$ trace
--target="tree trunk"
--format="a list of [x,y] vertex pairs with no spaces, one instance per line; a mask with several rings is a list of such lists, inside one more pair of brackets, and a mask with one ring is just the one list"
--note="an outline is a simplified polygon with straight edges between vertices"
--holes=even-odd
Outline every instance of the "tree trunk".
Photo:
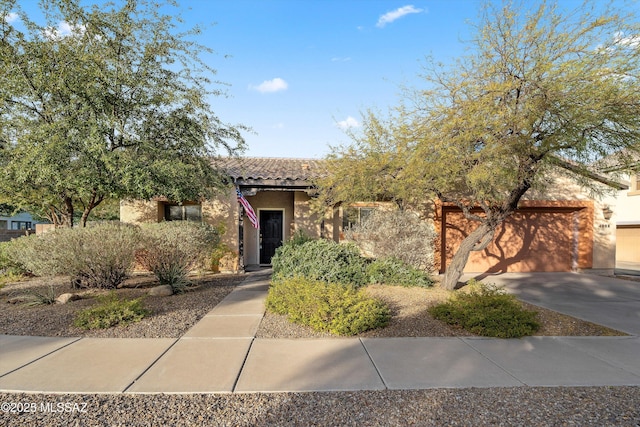
[[485,249],[492,241],[496,227],[485,222],[482,223],[462,241],[459,247],[452,258],[451,263],[447,266],[441,286],[445,289],[450,290],[455,289],[462,274],[471,252]]
[[81,219],[81,225],[82,227],[86,227],[87,221],[90,214],[92,210],[96,207],[104,200],[104,196],[97,197],[94,195],[86,206],[84,210],[83,211]]
[[64,208],[61,212],[60,216],[61,220],[60,227],[66,227],[73,228],[73,221],[74,211],[73,202],[71,198],[63,195],[63,204]]

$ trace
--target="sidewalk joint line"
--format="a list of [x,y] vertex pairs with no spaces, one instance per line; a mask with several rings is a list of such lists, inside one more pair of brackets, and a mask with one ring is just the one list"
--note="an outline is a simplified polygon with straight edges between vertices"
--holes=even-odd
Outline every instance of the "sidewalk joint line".
[[240,368],[236,377],[233,385],[231,389],[231,393],[235,393],[236,392],[236,388],[246,363],[254,342],[257,338],[253,337],[247,350],[247,351]]
[[373,359],[361,338],[358,338],[364,350],[367,355],[380,379],[385,387],[385,389],[390,390],[382,375]]
[[50,355],[79,341],[83,339],[83,337],[71,337],[76,339],[70,342],[43,355],[12,370],[4,374],[0,375],[0,378],[2,378],[25,367],[30,365]]
[[465,339],[468,337],[455,337],[464,343],[467,346],[477,353],[482,357],[491,363],[499,369],[518,382],[524,386],[529,386],[529,385],[503,367],[472,345],[470,340]]
[[139,375],[128,385],[123,389],[121,393],[125,393],[146,373],[176,344],[180,339],[181,338],[176,338],[174,342],[153,361],[147,368],[143,370],[143,372]]

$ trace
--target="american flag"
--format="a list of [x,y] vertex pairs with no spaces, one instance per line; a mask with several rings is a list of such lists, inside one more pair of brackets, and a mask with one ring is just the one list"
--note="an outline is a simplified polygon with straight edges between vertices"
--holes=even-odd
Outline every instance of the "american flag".
[[259,224],[257,216],[255,212],[249,203],[239,190],[239,188],[236,188],[238,202],[242,205],[244,209],[246,214],[254,228],[259,229]]

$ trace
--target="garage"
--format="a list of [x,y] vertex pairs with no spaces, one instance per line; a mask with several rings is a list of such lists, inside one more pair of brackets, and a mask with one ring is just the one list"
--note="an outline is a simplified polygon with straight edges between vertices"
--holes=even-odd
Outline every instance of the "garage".
[[618,224],[616,228],[616,262],[626,264],[640,263],[640,224]]
[[[509,217],[497,230],[493,241],[485,250],[472,252],[464,270],[471,273],[537,272],[563,272],[586,268],[591,268],[593,243],[592,210],[587,206],[574,205],[564,206],[559,202],[548,206],[529,206],[521,208]],[[441,246],[440,271],[444,272],[460,242],[476,227],[476,223],[466,219],[461,211],[454,207],[446,206],[441,209]]]

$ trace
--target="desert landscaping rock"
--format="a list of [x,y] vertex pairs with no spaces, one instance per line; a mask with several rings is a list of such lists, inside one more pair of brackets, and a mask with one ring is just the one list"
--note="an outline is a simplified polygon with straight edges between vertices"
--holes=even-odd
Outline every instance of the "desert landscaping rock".
[[233,290],[234,286],[243,280],[243,275],[212,275],[191,278],[196,286],[181,294],[167,297],[151,296],[147,294],[149,288],[158,284],[152,276],[132,278],[136,286],[114,290],[119,298],[129,299],[142,298],[143,305],[152,313],[139,322],[105,329],[86,330],[73,326],[73,321],[79,311],[98,304],[97,296],[106,294],[110,291],[98,290],[73,290],[68,280],[63,278],[50,280],[34,279],[24,282],[9,284],[0,290],[0,301],[4,302],[30,292],[43,292],[53,285],[56,294],[73,293],[83,297],[69,304],[42,305],[30,307],[19,304],[1,304],[5,307],[0,311],[0,334],[60,337],[144,338],[179,338]]
[[15,426],[153,426],[165,425],[248,426],[442,426],[515,426],[636,426],[640,424],[640,387],[563,387],[551,388],[517,387],[509,388],[430,389],[422,390],[303,393],[201,394],[184,395],[176,394],[129,395],[122,394],[0,394],[0,401],[40,405],[44,403],[51,405],[66,404],[78,410],[60,413],[40,412],[0,413],[0,424]]
[[161,285],[152,288],[148,290],[148,295],[153,296],[169,296],[173,295],[173,291],[171,286],[169,285]]
[[77,294],[69,293],[65,293],[63,294],[62,294],[56,298],[56,303],[59,304],[66,304],[72,301],[76,301],[82,298],[81,297],[81,296]]
[[[411,425],[430,426],[451,425],[466,426],[487,425],[500,426],[523,425],[550,426],[561,425],[610,426],[640,426],[640,387],[522,387],[511,387],[341,392],[217,394],[82,394],[0,393],[0,402],[20,403],[22,410],[0,412],[0,425],[22,426],[101,425],[154,426],[158,425],[277,426],[402,426]],[[192,309],[203,316],[242,280],[244,276],[218,277],[201,281],[199,290],[169,297],[145,297],[145,302],[157,310],[154,315],[138,324],[103,331],[104,336],[182,336],[187,328],[169,328],[172,323],[194,323]],[[391,334],[397,336],[422,336],[426,334],[460,334],[459,330],[443,331],[424,319],[425,306],[436,301],[425,302],[424,290],[381,288],[371,288],[371,292],[384,299],[392,306],[397,323],[373,333]],[[5,305],[10,311],[11,316],[0,310],[0,333],[14,334],[19,331],[33,335],[37,330],[53,336],[72,332],[62,326],[68,314],[94,303],[92,299],[83,299],[72,304],[29,308]],[[266,336],[308,337],[312,332],[298,325],[293,325],[280,316],[267,315],[261,325],[261,332]],[[594,326],[566,316],[543,315],[544,322],[560,322],[550,329],[560,335],[569,328],[575,333],[598,330]],[[17,290],[32,289],[34,285],[21,284],[0,291],[0,298],[5,299]],[[123,290],[123,295],[129,298],[143,296],[147,290],[143,287]],[[69,411],[53,412],[39,409],[68,407]],[[68,336],[95,336],[88,332],[78,331]]]

